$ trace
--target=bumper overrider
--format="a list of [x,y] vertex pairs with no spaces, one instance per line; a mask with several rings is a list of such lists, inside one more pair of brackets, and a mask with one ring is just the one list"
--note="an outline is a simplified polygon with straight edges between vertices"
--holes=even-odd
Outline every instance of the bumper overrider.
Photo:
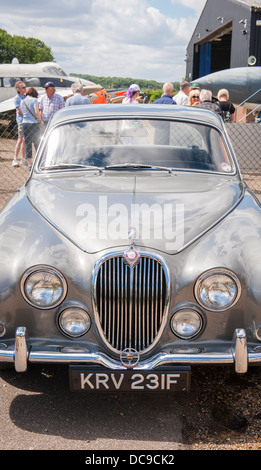
[[[25,372],[29,363],[78,364],[87,366],[89,364],[116,371],[129,369],[122,361],[116,361],[105,354],[101,352],[89,352],[88,350],[72,349],[56,346],[41,348],[38,346],[29,347],[26,337],[26,327],[18,327],[16,331],[15,343],[11,346],[4,343],[0,343],[0,362],[13,363],[17,372]],[[261,347],[257,346],[250,347],[247,343],[246,331],[243,329],[236,329],[234,333],[232,344],[228,351],[216,352],[203,350],[198,352],[170,353],[162,352],[141,361],[135,361],[135,364],[129,367],[137,371],[150,371],[165,366],[172,367],[183,365],[216,365],[227,365],[234,364],[236,372],[242,374],[247,372],[248,368],[248,364],[256,364],[261,363]]]

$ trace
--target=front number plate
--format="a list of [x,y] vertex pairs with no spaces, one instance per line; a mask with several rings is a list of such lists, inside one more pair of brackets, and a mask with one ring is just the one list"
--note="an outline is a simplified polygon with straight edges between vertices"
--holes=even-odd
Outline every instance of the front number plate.
[[70,389],[73,391],[106,392],[127,391],[154,391],[189,391],[190,387],[190,368],[183,367],[179,369],[178,367],[173,370],[150,371],[128,370],[117,371],[107,370],[106,371],[86,369],[80,366],[70,366]]

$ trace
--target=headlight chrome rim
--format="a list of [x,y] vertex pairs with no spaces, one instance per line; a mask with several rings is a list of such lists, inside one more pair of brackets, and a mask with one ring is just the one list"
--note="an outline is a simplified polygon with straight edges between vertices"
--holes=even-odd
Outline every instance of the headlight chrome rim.
[[[58,321],[58,325],[62,333],[68,337],[72,339],[77,339],[85,335],[89,330],[91,326],[91,319],[88,311],[81,307],[73,305],[62,310],[59,314]],[[76,329],[73,332],[73,326],[75,329],[76,323],[76,318],[78,314],[78,317],[82,314],[82,325],[85,321],[85,327],[80,331]],[[71,315],[71,329],[65,327],[65,320],[69,321],[65,317]],[[79,325],[79,319],[78,322]]]
[[[195,338],[201,334],[203,330],[204,326],[204,321],[203,317],[199,311],[192,307],[187,306],[189,307],[184,306],[173,313],[170,322],[171,329],[174,335],[183,340],[191,340]],[[185,334],[185,333],[182,334],[178,327],[174,328],[174,321],[178,319],[178,317],[183,317],[183,324],[184,322],[185,324],[184,319],[186,316],[190,317],[194,316],[194,321],[195,319],[198,323],[199,324],[195,327],[193,332]],[[190,320],[190,325],[191,327],[192,323]],[[189,324],[188,320],[186,324]]]
[[[213,268],[206,271],[200,275],[195,284],[194,293],[197,301],[201,307],[210,311],[215,312],[222,312],[227,310],[233,307],[238,301],[241,295],[241,290],[242,290],[240,281],[238,277],[234,272],[229,269],[225,268]],[[217,306],[211,306],[206,303],[202,300],[201,294],[201,288],[206,281],[210,278],[215,277],[222,276],[226,277],[231,280],[234,284],[235,288],[235,293],[233,297],[230,302],[225,305]]]
[[[21,279],[20,285],[21,291],[23,297],[26,301],[28,303],[32,306],[41,310],[53,309],[62,303],[65,298],[67,294],[67,283],[63,275],[56,269],[50,266],[46,265],[36,265],[26,270]],[[26,291],[26,284],[34,274],[36,275],[40,273],[55,276],[60,284],[61,289],[61,293],[58,298],[51,302],[45,305],[33,301],[28,295]]]

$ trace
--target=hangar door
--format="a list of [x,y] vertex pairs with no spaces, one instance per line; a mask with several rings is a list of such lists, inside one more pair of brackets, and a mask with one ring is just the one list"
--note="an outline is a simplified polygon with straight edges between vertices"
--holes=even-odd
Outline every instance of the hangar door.
[[219,32],[213,37],[208,36],[208,40],[205,38],[204,42],[200,42],[195,44],[194,55],[194,61],[195,69],[193,73],[194,77],[201,77],[214,72],[225,69],[230,68],[231,52],[232,30],[232,24],[230,29],[226,28],[223,32]]

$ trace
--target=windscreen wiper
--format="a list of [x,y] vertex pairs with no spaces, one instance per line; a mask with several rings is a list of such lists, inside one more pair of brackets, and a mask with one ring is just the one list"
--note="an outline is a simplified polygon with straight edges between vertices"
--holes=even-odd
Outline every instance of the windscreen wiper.
[[71,164],[62,163],[64,164],[47,165],[49,166],[40,167],[40,170],[44,171],[45,170],[50,170],[69,169],[80,168],[90,170],[97,170],[102,171],[103,169],[103,167],[93,166],[81,164]]
[[108,165],[104,167],[105,170],[112,169],[130,169],[128,168],[135,169],[143,169],[156,170],[167,171],[171,173],[172,169],[167,167],[156,166],[148,164],[132,163],[123,163],[125,164],[118,163],[120,164]]

